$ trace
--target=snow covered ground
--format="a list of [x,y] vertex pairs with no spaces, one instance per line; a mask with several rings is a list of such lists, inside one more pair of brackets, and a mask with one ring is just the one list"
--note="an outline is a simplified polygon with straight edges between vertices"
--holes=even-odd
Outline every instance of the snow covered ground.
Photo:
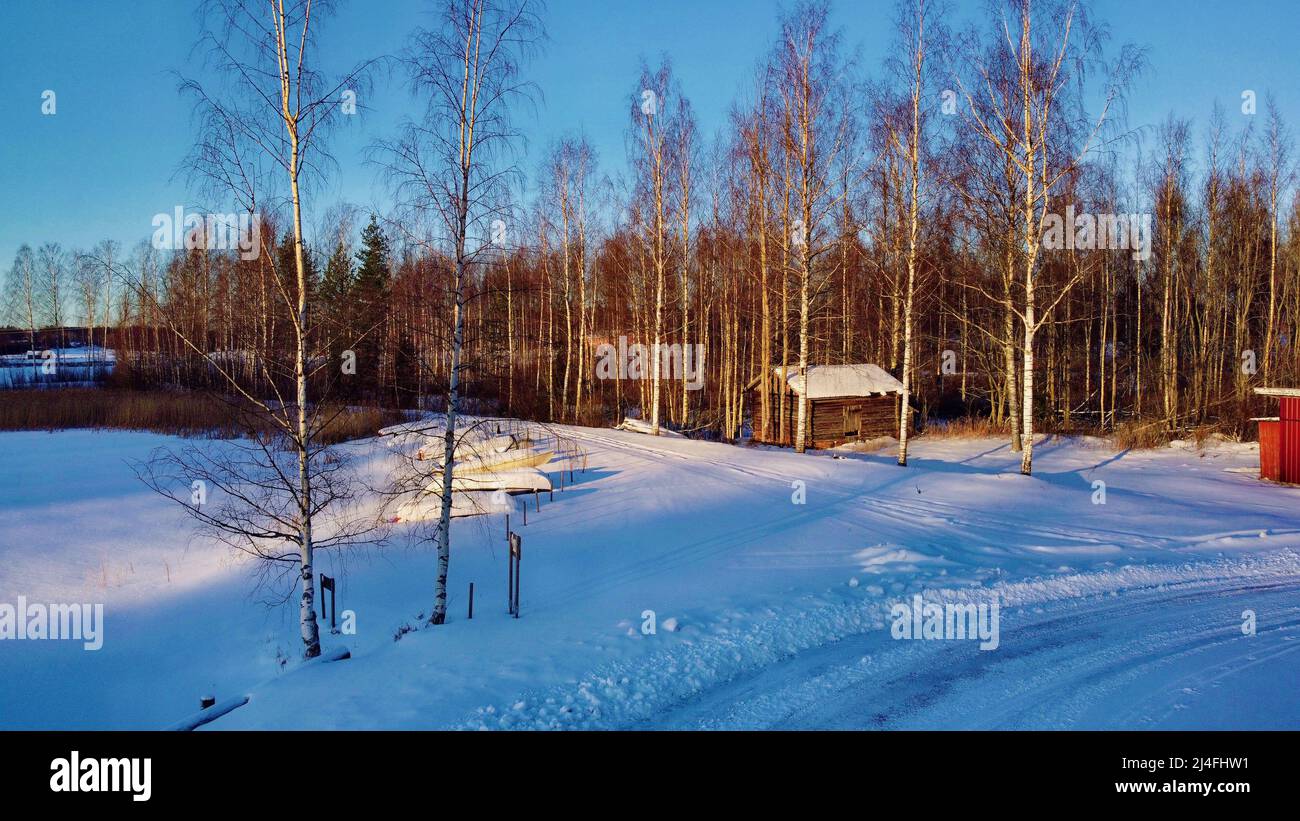
[[[0,640],[0,727],[158,728],[192,714],[201,695],[251,700],[204,729],[264,728],[1103,727],[1300,727],[1300,706],[1291,694],[1300,660],[1300,489],[1260,483],[1253,446],[1229,444],[1117,453],[1094,441],[1047,439],[1035,448],[1035,477],[1018,475],[1018,456],[994,440],[916,440],[908,469],[895,466],[892,453],[805,453],[644,436],[635,432],[571,428],[588,452],[587,470],[513,527],[523,536],[522,619],[507,616],[504,522],[500,515],[455,521],[449,625],[419,628],[432,600],[433,552],[397,535],[391,546],[319,559],[317,570],[339,578],[339,607],[356,613],[357,634],[326,637],[326,649],[346,644],[351,660],[299,667],[294,605],[265,604],[250,584],[251,568],[191,534],[189,519],[138,483],[128,465],[169,439],[147,434],[80,431],[0,434],[0,600],[104,602],[105,646],[93,653],[72,642]],[[930,601],[1002,603],[999,647],[985,652],[970,640],[900,641],[891,637],[891,607],[920,592]],[[349,445],[363,468],[379,476],[391,458],[377,439]],[[468,583],[476,584],[474,619],[464,618]],[[1242,634],[1244,610],[1255,613],[1255,636]]]

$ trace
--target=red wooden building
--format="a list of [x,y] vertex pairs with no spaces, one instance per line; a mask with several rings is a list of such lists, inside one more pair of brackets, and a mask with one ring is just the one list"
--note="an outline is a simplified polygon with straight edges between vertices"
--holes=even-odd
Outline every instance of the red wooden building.
[[1260,476],[1264,479],[1289,483],[1300,483],[1300,388],[1256,388],[1255,393],[1262,395],[1276,397],[1280,400],[1279,417],[1259,419]]

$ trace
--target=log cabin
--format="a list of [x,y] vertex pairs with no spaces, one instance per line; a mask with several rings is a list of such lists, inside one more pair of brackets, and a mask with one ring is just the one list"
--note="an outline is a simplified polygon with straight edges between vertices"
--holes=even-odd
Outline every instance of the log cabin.
[[[813,366],[808,369],[806,381],[794,368],[788,368],[784,379],[781,367],[776,366],[771,384],[770,407],[772,419],[763,419],[760,381],[757,377],[747,385],[753,416],[753,441],[793,447],[798,417],[798,401],[807,382],[809,420],[807,446],[814,449],[828,448],[854,441],[897,435],[902,383],[876,364],[858,364]],[[780,425],[781,401],[783,393],[785,402],[785,426]]]

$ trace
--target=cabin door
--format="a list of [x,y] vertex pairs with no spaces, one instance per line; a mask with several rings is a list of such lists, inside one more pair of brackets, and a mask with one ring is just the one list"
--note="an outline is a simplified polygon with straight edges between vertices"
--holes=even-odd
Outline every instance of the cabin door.
[[842,410],[842,425],[843,437],[846,439],[857,439],[861,430],[861,423],[862,413],[860,408],[852,407],[844,407]]

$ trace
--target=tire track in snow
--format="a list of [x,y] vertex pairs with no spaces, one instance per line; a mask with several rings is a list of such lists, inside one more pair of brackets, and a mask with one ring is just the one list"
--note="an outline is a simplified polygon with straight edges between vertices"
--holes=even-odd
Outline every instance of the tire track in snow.
[[[637,581],[710,558],[829,516],[861,498],[864,489],[829,483],[838,489],[829,500],[815,505],[791,506],[794,510],[784,511],[771,518],[764,518],[713,536],[683,542],[646,558],[627,563],[617,570],[554,591],[548,598],[547,606],[564,604],[583,596],[597,595]],[[649,461],[658,462],[654,454],[662,453],[657,449],[627,444],[602,437],[585,435],[589,439]],[[666,455],[676,455],[686,461],[685,468],[709,479],[716,479],[719,470],[727,470],[730,466],[701,463],[693,458],[663,451]],[[792,477],[773,472],[749,470],[750,474],[788,485]]]
[[[831,726],[903,726],[928,716],[940,726],[962,726],[942,709],[953,704],[953,694],[992,696],[989,705],[1005,702],[978,665],[954,663],[953,652],[975,652],[973,642],[891,642],[887,625],[888,599],[863,597],[729,613],[710,630],[707,626],[662,651],[605,665],[570,684],[526,693],[511,704],[483,706],[462,724],[467,728],[535,728],[539,729],[812,726],[819,719]],[[1021,654],[1023,663],[1047,678],[1059,677],[1061,658],[1086,657],[1072,672],[1073,688],[1094,686],[1086,677],[1115,656],[1106,631],[1134,616],[1196,613],[1195,601],[1235,607],[1243,596],[1283,596],[1296,617],[1261,631],[1261,643],[1300,637],[1300,555],[1286,551],[1266,556],[1162,566],[1142,565],[1091,573],[1000,583],[989,588],[929,590],[929,601],[980,602],[996,591],[1017,617],[1010,630],[1041,622],[1043,634]],[[866,714],[854,696],[893,706],[881,723],[845,721]],[[1044,702],[1032,690],[1013,706],[1029,717]],[[1010,670],[997,681],[1014,684],[1027,680],[1023,670]],[[1190,639],[1190,651],[1215,647],[1204,635]],[[1061,726],[1055,714],[1030,726]],[[1131,663],[1117,667],[1119,672],[1142,670]],[[947,686],[948,679],[968,686]]]
[[[1139,532],[1087,526],[1072,522],[1065,528],[1046,526],[1041,521],[1022,517],[995,515],[985,511],[935,499],[919,502],[888,499],[867,498],[863,501],[880,515],[906,523],[913,523],[916,517],[938,518],[950,526],[975,526],[999,533],[1023,533],[1062,541],[1102,545],[1111,544],[1165,550],[1228,538],[1254,538],[1262,531],[1258,528],[1213,532],[1205,534],[1160,536]],[[1271,529],[1271,536],[1290,536],[1300,534],[1300,529],[1284,530]]]
[[[1020,612],[1003,625],[1001,647],[985,654],[968,642],[884,642],[885,649],[864,659],[862,645],[845,641],[759,672],[733,699],[725,688],[705,697],[667,725],[676,728],[986,729],[1133,728],[1155,724],[1172,710],[1152,710],[1149,701],[1168,695],[1176,702],[1218,676],[1238,675],[1256,665],[1300,649],[1300,579],[1260,586],[1224,580],[1189,591],[1158,588],[1126,592],[1114,599],[1071,601],[1043,608],[1048,615]],[[1260,608],[1262,600],[1278,610],[1256,637],[1244,637],[1233,617],[1243,601]],[[1128,711],[1106,715],[1119,692],[1127,692]],[[1180,665],[1192,669],[1171,678],[1167,673]],[[1278,717],[1279,722],[1296,721],[1300,716]],[[1134,704],[1133,691],[1146,694]]]
[[[580,597],[599,594],[732,551],[847,510],[862,515],[865,520],[852,523],[865,530],[885,533],[891,540],[906,541],[909,533],[921,542],[934,541],[935,529],[932,523],[937,518],[951,529],[981,528],[997,538],[985,539],[989,552],[1008,554],[1006,534],[1029,534],[1067,544],[1137,548],[1162,551],[1220,535],[1164,537],[1121,530],[1090,527],[1071,522],[1067,529],[1053,527],[1021,517],[995,515],[983,510],[930,498],[917,502],[894,497],[882,499],[871,494],[899,480],[893,477],[878,483],[864,469],[862,483],[856,486],[825,478],[818,479],[820,503],[803,505],[772,518],[761,519],[718,535],[686,541],[648,557],[624,565],[621,569],[556,590],[551,599],[555,604],[568,603]],[[586,433],[579,434],[591,441],[656,464],[663,455],[683,460],[681,467],[710,479],[731,468],[662,449]],[[749,468],[739,472],[786,485],[793,475]],[[1256,531],[1239,531],[1226,535],[1251,535]]]

